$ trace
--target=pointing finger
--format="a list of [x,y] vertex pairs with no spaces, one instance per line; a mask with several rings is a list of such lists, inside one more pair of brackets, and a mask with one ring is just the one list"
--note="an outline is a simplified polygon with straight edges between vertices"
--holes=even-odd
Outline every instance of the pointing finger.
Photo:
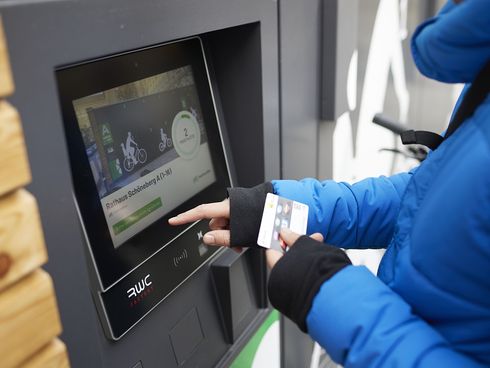
[[205,204],[200,205],[190,210],[180,214],[175,217],[169,219],[169,224],[174,225],[180,225],[192,222],[203,219],[210,219],[216,217],[222,217],[229,218],[229,204],[228,200],[223,200],[225,201]]

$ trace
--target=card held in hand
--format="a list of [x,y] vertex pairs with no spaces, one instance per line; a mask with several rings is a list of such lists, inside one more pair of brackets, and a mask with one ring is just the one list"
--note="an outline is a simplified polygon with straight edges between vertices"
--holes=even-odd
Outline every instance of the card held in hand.
[[268,193],[266,198],[257,243],[258,245],[265,248],[277,250],[282,252],[286,252],[286,246],[279,236],[281,229],[287,228],[294,232],[302,235],[306,234],[308,218],[308,206],[304,204],[270,193]]

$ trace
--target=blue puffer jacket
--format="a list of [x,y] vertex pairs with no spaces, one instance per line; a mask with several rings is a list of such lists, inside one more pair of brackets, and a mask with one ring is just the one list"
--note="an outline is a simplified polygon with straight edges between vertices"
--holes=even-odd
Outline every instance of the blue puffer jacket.
[[[387,248],[376,278],[365,267],[347,266],[322,285],[314,299],[306,321],[309,334],[324,347],[334,360],[348,367],[471,367],[490,366],[490,96],[466,122],[414,171],[394,176],[368,179],[353,185],[309,179],[299,181],[273,181],[276,194],[308,204],[310,208],[308,233],[322,232],[327,243],[349,248]],[[490,56],[490,0],[465,0],[459,6],[449,2],[438,15],[418,28],[412,41],[412,49],[417,66],[426,76],[449,82],[471,82]]]

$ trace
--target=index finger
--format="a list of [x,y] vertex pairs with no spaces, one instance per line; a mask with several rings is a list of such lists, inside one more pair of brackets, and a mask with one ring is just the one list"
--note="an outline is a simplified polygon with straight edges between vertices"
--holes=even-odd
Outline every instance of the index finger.
[[229,218],[229,205],[228,200],[223,200],[225,201],[199,205],[199,206],[180,214],[175,217],[169,219],[169,223],[172,225],[180,225],[192,222],[203,219],[209,219],[217,217],[222,217]]

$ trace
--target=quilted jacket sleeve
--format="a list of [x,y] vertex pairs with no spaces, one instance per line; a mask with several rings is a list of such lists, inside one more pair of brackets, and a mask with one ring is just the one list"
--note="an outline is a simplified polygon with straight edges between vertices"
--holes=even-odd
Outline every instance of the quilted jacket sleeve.
[[393,235],[397,216],[402,198],[413,171],[388,177],[369,178],[352,185],[343,182],[339,183],[331,180],[323,181],[312,179],[304,179],[300,181],[287,180],[273,181],[274,192],[279,195],[309,205],[308,234],[319,232],[323,234],[326,243],[347,248],[382,248],[387,246]]
[[[413,313],[410,306],[397,294],[364,267],[358,266],[348,266],[336,274],[321,286],[314,299],[306,320],[308,332],[330,355],[335,361],[346,367],[444,367],[448,368],[457,367],[483,367],[479,363],[452,349],[448,342],[429,325]],[[362,287],[353,287],[353,285],[362,285]]]

